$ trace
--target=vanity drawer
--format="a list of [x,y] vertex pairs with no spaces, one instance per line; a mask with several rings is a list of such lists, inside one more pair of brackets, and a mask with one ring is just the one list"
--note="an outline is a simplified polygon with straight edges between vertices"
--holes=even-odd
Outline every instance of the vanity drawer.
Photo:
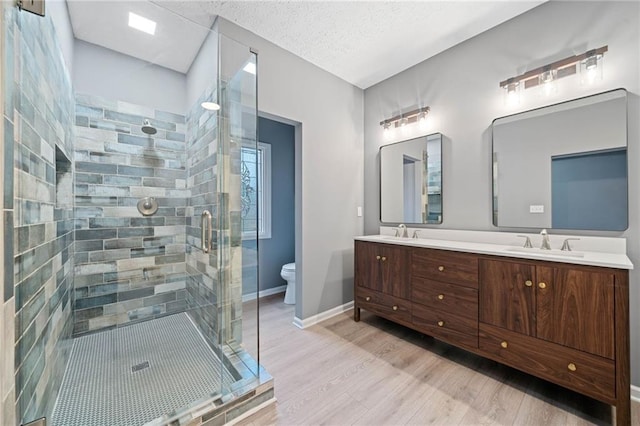
[[435,309],[415,302],[412,307],[412,322],[415,329],[424,333],[448,342],[454,344],[476,348],[478,347],[478,324],[477,317],[472,319],[454,314],[445,310]]
[[474,288],[478,288],[478,257],[475,255],[451,251],[416,248],[412,254],[412,271],[413,277],[422,277]]
[[480,350],[487,353],[490,357],[503,363],[572,389],[610,404],[615,404],[615,362],[601,357],[497,327],[481,323],[479,335],[479,346]]
[[412,281],[412,301],[435,309],[452,313],[461,316],[476,320],[478,319],[478,290],[472,288],[455,285],[432,280],[420,277],[414,277]]
[[374,291],[367,288],[360,287],[356,287],[356,296],[355,298],[357,307],[361,308],[394,321],[406,324],[410,324],[411,320],[411,303],[407,300],[391,296],[390,295]]

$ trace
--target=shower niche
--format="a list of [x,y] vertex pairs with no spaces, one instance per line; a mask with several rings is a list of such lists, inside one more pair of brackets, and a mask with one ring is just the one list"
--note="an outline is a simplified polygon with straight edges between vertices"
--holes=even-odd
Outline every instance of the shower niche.
[[72,166],[71,162],[68,158],[57,145],[55,148],[55,204],[59,207],[73,207],[73,181]]
[[[15,418],[5,424],[22,424],[44,416],[53,425],[88,425],[199,424],[205,416],[227,422],[273,397],[273,380],[259,365],[257,301],[242,301],[242,285],[259,274],[244,274],[241,218],[240,149],[257,145],[257,57],[248,47],[220,33],[216,22],[205,28],[148,2],[134,2],[139,11],[169,22],[196,43],[182,70],[162,62],[161,56],[170,54],[171,43],[154,59],[76,39],[73,81],[67,68],[53,18],[25,14],[4,2],[4,35],[10,41],[20,30],[24,44],[10,43],[5,58],[24,64],[9,93],[19,92],[22,100],[4,113],[6,119],[15,115],[24,123],[21,137],[11,141],[19,157],[16,161],[15,276]],[[111,2],[68,2],[73,25],[96,25],[100,22],[77,22],[78,16],[111,16]],[[48,43],[37,61],[32,58],[31,49],[42,39]],[[151,214],[137,208],[142,199],[157,203]],[[211,226],[202,226],[204,211],[211,212]],[[203,250],[203,236],[212,249]],[[89,6],[92,13],[77,13]]]

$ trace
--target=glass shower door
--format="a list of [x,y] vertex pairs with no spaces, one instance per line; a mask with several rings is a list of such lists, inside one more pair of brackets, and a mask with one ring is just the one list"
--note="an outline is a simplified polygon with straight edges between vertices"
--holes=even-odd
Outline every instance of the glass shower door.
[[257,55],[246,46],[220,34],[219,60],[220,68],[218,85],[220,89],[219,144],[221,154],[218,164],[220,175],[218,183],[219,204],[222,208],[218,211],[221,228],[218,239],[221,251],[219,272],[221,325],[220,333],[222,349],[225,358],[239,375],[234,382],[227,384],[225,391],[241,393],[243,388],[254,381],[259,374],[258,321],[258,235],[260,230],[259,209],[260,182],[258,178],[257,145]]

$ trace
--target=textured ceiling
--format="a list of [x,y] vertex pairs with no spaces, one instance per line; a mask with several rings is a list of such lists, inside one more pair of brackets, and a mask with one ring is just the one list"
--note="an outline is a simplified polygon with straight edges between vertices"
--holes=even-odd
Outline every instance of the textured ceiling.
[[[366,88],[532,8],[545,1],[263,1],[188,1],[154,0],[154,3],[208,27],[218,15],[254,33],[359,87]],[[115,28],[98,31],[95,14],[99,14],[101,22],[120,18],[103,10],[96,12],[94,5],[101,2],[70,0],[68,4],[76,37],[122,52],[124,47],[134,50],[135,43],[127,41],[131,29],[121,30]],[[179,54],[171,55],[156,53],[142,58],[177,70],[187,70],[200,45],[195,41],[190,41],[178,50]],[[179,26],[168,25],[164,28],[171,33],[164,41],[168,44],[176,44],[190,32]],[[142,1],[125,2],[105,2],[104,7],[125,10],[129,4],[136,6],[154,6]],[[138,57],[150,49],[144,42],[139,54],[123,52]],[[76,13],[83,3],[91,5],[81,13]],[[95,19],[92,24],[83,24],[89,18]]]

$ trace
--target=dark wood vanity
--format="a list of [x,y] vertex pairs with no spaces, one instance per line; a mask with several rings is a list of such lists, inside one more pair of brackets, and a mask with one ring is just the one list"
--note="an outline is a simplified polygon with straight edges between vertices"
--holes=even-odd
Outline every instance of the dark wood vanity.
[[355,240],[354,320],[359,322],[361,308],[451,344],[584,394],[616,407],[616,425],[630,425],[629,297],[628,270],[540,260],[533,260]]

